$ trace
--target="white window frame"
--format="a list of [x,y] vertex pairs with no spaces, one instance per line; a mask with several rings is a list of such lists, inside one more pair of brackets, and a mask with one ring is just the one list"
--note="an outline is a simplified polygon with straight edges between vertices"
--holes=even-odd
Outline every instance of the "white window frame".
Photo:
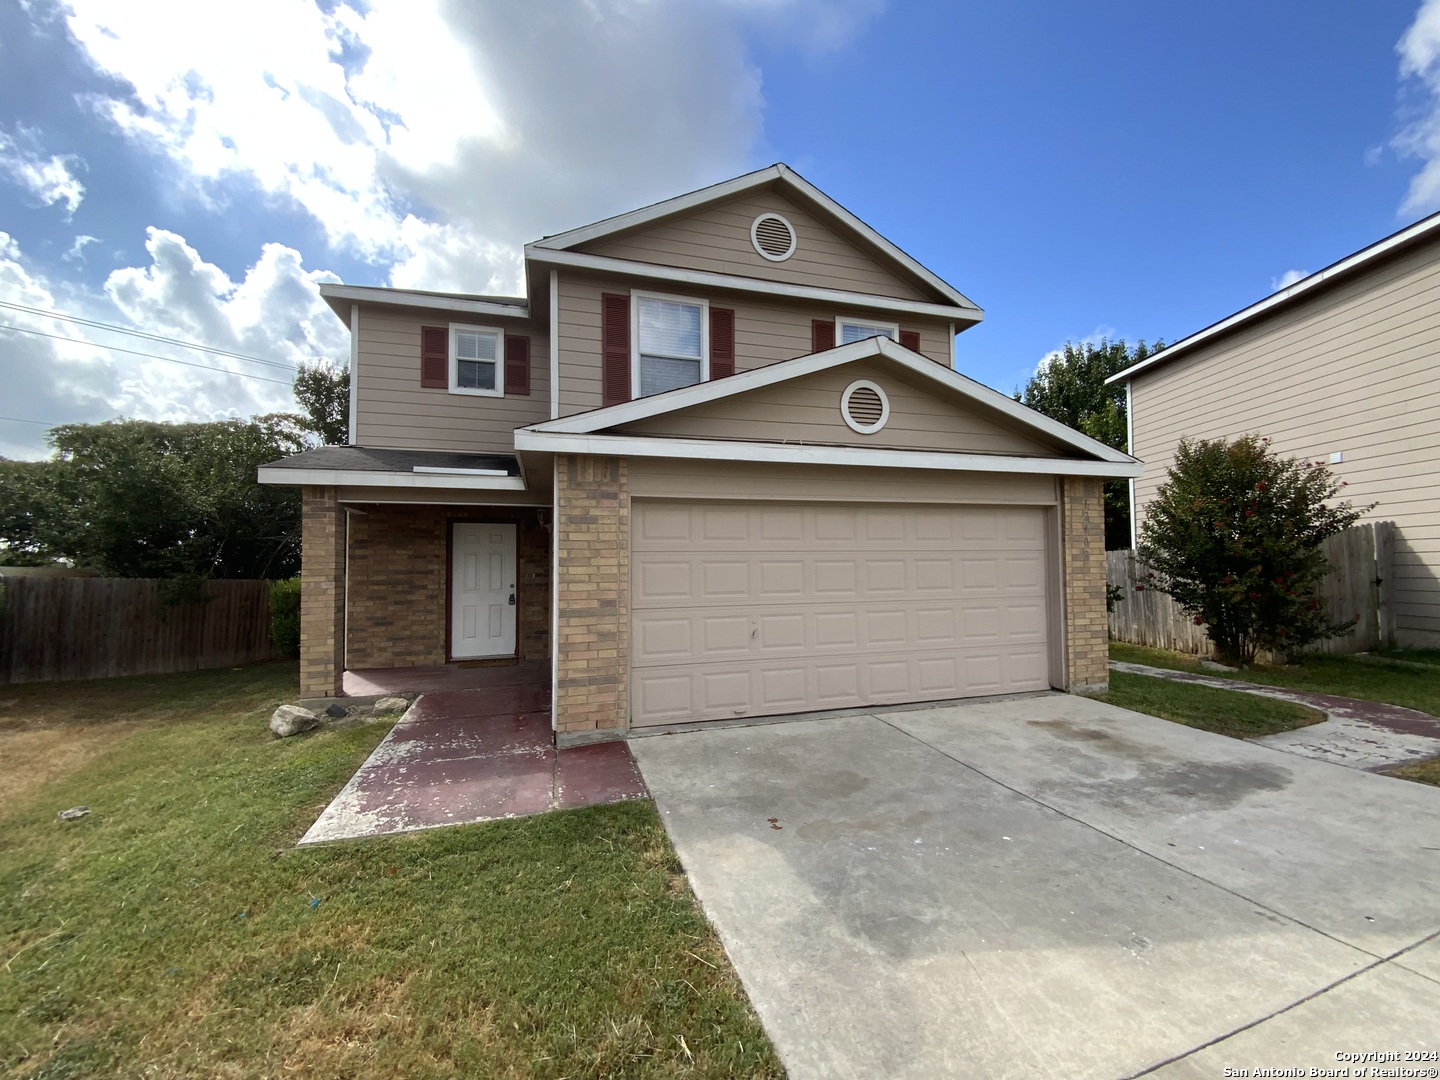
[[633,401],[642,398],[640,373],[641,353],[639,309],[641,299],[652,299],[697,306],[701,309],[700,323],[701,337],[700,378],[695,386],[710,381],[710,334],[709,301],[704,299],[642,290],[631,290],[631,397]]
[[[503,397],[505,393],[504,382],[505,360],[505,331],[499,327],[449,323],[448,363],[448,381],[450,394],[492,397]],[[494,389],[464,387],[458,386],[458,365],[457,336],[458,332],[473,332],[494,334],[497,340],[496,351],[496,376]]]
[[891,332],[891,340],[899,344],[899,324],[866,318],[851,316],[837,316],[835,320],[835,342],[836,346],[844,345],[843,328],[847,325],[887,330]]

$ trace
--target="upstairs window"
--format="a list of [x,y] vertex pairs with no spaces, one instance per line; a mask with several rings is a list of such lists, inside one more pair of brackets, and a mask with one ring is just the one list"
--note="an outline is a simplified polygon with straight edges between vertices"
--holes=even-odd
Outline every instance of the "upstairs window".
[[450,331],[450,392],[488,396],[504,396],[503,336],[499,329],[452,325]]
[[896,341],[899,339],[898,325],[859,321],[842,317],[837,317],[837,345],[843,345],[875,336],[884,336]]
[[707,301],[651,294],[635,293],[634,298],[634,317],[635,323],[634,384],[638,391],[634,396],[643,397],[699,383],[709,378],[708,305]]

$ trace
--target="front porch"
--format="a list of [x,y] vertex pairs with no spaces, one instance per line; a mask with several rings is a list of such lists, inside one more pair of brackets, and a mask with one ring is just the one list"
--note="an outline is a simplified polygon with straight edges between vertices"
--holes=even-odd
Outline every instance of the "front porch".
[[528,660],[514,663],[493,663],[470,661],[411,667],[344,670],[342,677],[343,696],[355,697],[471,690],[510,690],[521,687],[544,687],[548,699],[552,668],[547,660]]

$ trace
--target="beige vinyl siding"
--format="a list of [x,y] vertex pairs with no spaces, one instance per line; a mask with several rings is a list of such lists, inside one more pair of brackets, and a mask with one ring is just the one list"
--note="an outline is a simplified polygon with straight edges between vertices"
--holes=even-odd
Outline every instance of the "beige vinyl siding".
[[1179,439],[1229,437],[1252,432],[1268,436],[1279,453],[1324,462],[1338,450],[1346,460],[1330,467],[1347,485],[1343,497],[1357,504],[1379,503],[1367,517],[1396,522],[1395,582],[1397,631],[1406,643],[1440,643],[1440,354],[1440,244],[1431,243],[1377,266],[1347,281],[1138,376],[1131,385],[1135,455],[1147,463],[1145,476],[1135,482],[1136,500],[1141,512],[1165,478]]
[[631,497],[653,497],[798,501],[834,501],[839,497],[852,502],[1057,506],[1057,482],[1053,476],[1021,474],[944,473],[927,470],[883,469],[860,467],[632,458],[629,462],[629,485]]
[[[601,358],[600,295],[605,292],[655,291],[646,286],[585,275],[560,272],[558,282],[559,306],[558,330],[560,373],[560,412],[562,416],[597,408],[601,405]],[[735,310],[736,371],[751,370],[812,352],[812,320],[862,314],[851,310],[791,301],[757,299],[744,296],[659,290],[707,300],[714,306]],[[949,324],[943,320],[907,316],[898,323],[903,330],[916,330],[921,336],[921,353],[948,367],[951,351]]]
[[[811,211],[772,191],[752,191],[742,196],[664,221],[645,225],[625,235],[598,240],[578,248],[587,253],[677,267],[746,276],[773,281],[869,293],[910,300],[943,301],[943,297],[922,285],[877,251],[865,250]],[[790,222],[798,239],[794,253],[783,262],[772,262],[759,255],[751,243],[750,229],[755,218],[766,211],[780,214]]]
[[[1015,426],[972,406],[937,396],[934,387],[920,387],[895,375],[890,365],[863,362],[823,371],[807,378],[765,388],[631,424],[620,430],[634,434],[765,441],[789,441],[871,447],[1040,456],[1055,454],[1059,450],[1017,430]],[[842,393],[855,379],[869,380],[881,388],[889,399],[890,412],[885,427],[871,435],[859,435],[844,422],[840,409]]]
[[[362,304],[360,318],[357,394],[357,443],[362,446],[445,450],[486,453],[509,453],[514,451],[513,429],[550,418],[549,338],[543,326],[523,320],[461,315],[445,312],[418,315],[405,309]],[[451,322],[499,327],[508,333],[530,336],[531,393],[527,396],[510,395],[500,398],[458,394],[420,386],[420,327],[448,326]]]

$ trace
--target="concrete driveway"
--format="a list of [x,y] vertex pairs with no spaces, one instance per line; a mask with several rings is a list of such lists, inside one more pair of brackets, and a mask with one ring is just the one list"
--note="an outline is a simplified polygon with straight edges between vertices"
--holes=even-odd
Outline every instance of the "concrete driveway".
[[[816,1077],[1222,1077],[1227,1069],[1343,1069],[1337,1053],[1440,1051],[1440,791],[1204,733],[1085,699],[1044,696],[637,739],[630,744],[692,882],[794,1080]],[[1389,1064],[1429,1070],[1433,1059]]]

